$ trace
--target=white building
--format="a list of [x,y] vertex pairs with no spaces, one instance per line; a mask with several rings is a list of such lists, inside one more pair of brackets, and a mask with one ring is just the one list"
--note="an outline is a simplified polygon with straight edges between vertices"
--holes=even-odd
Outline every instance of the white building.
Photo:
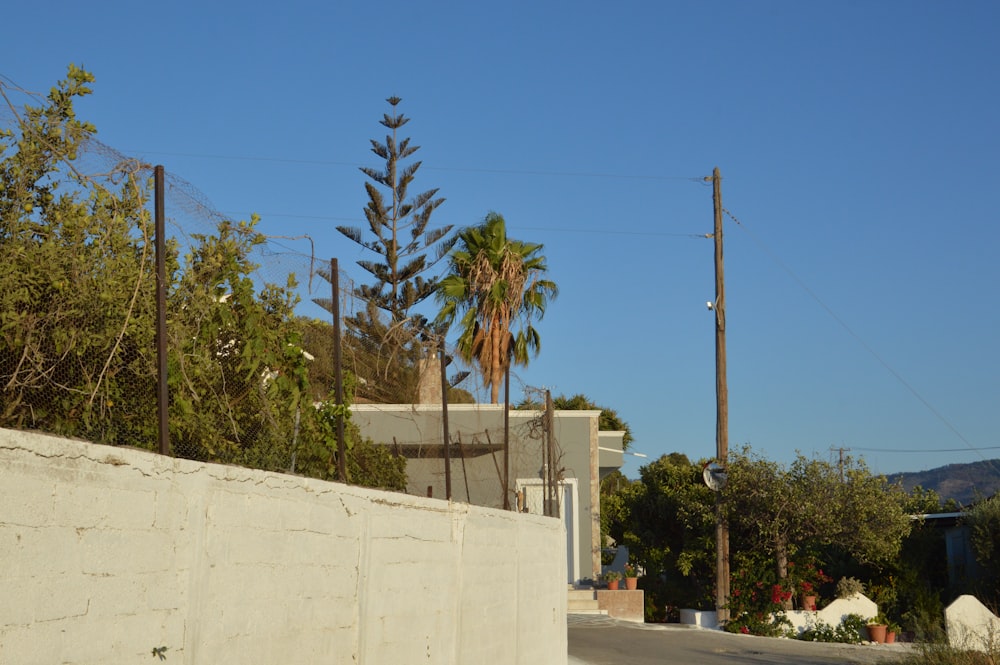
[[[600,478],[622,466],[622,444],[624,432],[599,432],[598,427],[600,410],[554,411],[553,442],[558,505],[556,510],[566,526],[568,583],[587,578],[595,579],[601,570],[600,504],[599,495]],[[389,405],[381,404],[352,405],[352,421],[360,427],[362,436],[392,447],[407,458],[408,493],[446,498],[446,484],[443,412],[440,404]],[[504,507],[504,406],[488,404],[449,404],[451,500],[498,508]],[[508,499],[510,508],[544,515],[544,479],[547,452],[543,410],[510,410],[509,414]]]

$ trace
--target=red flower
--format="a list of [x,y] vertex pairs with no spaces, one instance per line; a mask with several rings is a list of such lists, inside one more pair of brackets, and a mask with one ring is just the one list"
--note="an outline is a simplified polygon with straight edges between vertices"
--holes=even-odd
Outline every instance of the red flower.
[[771,597],[772,603],[778,604],[788,600],[792,595],[790,591],[784,591],[780,585],[776,584],[772,586],[772,593]]
[[743,634],[749,634],[749,632],[750,632],[748,627],[744,625],[745,626],[741,626],[740,631]]

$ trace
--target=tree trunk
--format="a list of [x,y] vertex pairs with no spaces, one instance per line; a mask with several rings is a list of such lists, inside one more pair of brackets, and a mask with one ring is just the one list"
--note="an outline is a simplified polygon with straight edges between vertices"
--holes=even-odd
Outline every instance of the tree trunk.
[[[778,536],[775,541],[775,550],[776,570],[778,582],[784,588],[784,583],[788,577],[788,555],[787,540],[785,536]],[[790,597],[786,600],[782,601],[782,605],[785,610],[792,610],[792,598]]]
[[498,404],[499,396],[499,389],[503,379],[503,366],[500,356],[500,330],[496,321],[492,321],[490,327],[491,361],[490,375],[491,393],[491,404]]

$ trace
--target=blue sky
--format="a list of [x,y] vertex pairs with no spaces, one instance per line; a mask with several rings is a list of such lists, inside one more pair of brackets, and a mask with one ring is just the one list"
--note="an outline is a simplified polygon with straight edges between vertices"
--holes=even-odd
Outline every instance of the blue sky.
[[[292,2],[47,3],[44,12],[22,2],[5,8],[0,73],[24,88],[46,92],[73,61],[96,74],[95,94],[77,106],[79,114],[96,125],[103,143],[147,160],[192,183],[222,212],[244,218],[258,211],[265,234],[312,236],[320,258],[336,256],[352,278],[366,277],[353,263],[365,256],[333,227],[362,224],[365,195],[359,165],[379,166],[368,140],[382,137],[386,96],[398,95],[422,164],[412,192],[438,187],[446,199],[431,224],[473,225],[492,209],[505,215],[511,236],[542,243],[561,293],[541,323],[543,353],[516,377],[515,398],[525,385],[578,394],[615,409],[634,429],[636,450],[652,457],[677,450],[699,459],[715,454],[714,320],[704,304],[715,297],[712,240],[712,188],[701,179],[721,168],[723,204],[740,223],[725,221],[730,446],[749,445],[774,460],[789,461],[797,450],[826,457],[842,446],[885,473],[1000,457],[995,415],[1000,405],[997,295],[1000,237],[996,191],[1000,137],[997,126],[1000,5],[994,2],[866,1],[574,2]],[[625,470],[634,477],[642,460],[630,458]]]

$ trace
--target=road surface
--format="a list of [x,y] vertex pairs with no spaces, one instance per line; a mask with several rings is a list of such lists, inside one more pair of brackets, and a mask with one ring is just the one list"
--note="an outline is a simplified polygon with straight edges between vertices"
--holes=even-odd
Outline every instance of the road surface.
[[568,639],[569,665],[661,665],[665,664],[702,665],[764,664],[777,665],[870,665],[896,662],[910,652],[911,645],[852,645],[806,642],[797,640],[748,636],[672,624],[638,624],[596,615],[568,615]]

